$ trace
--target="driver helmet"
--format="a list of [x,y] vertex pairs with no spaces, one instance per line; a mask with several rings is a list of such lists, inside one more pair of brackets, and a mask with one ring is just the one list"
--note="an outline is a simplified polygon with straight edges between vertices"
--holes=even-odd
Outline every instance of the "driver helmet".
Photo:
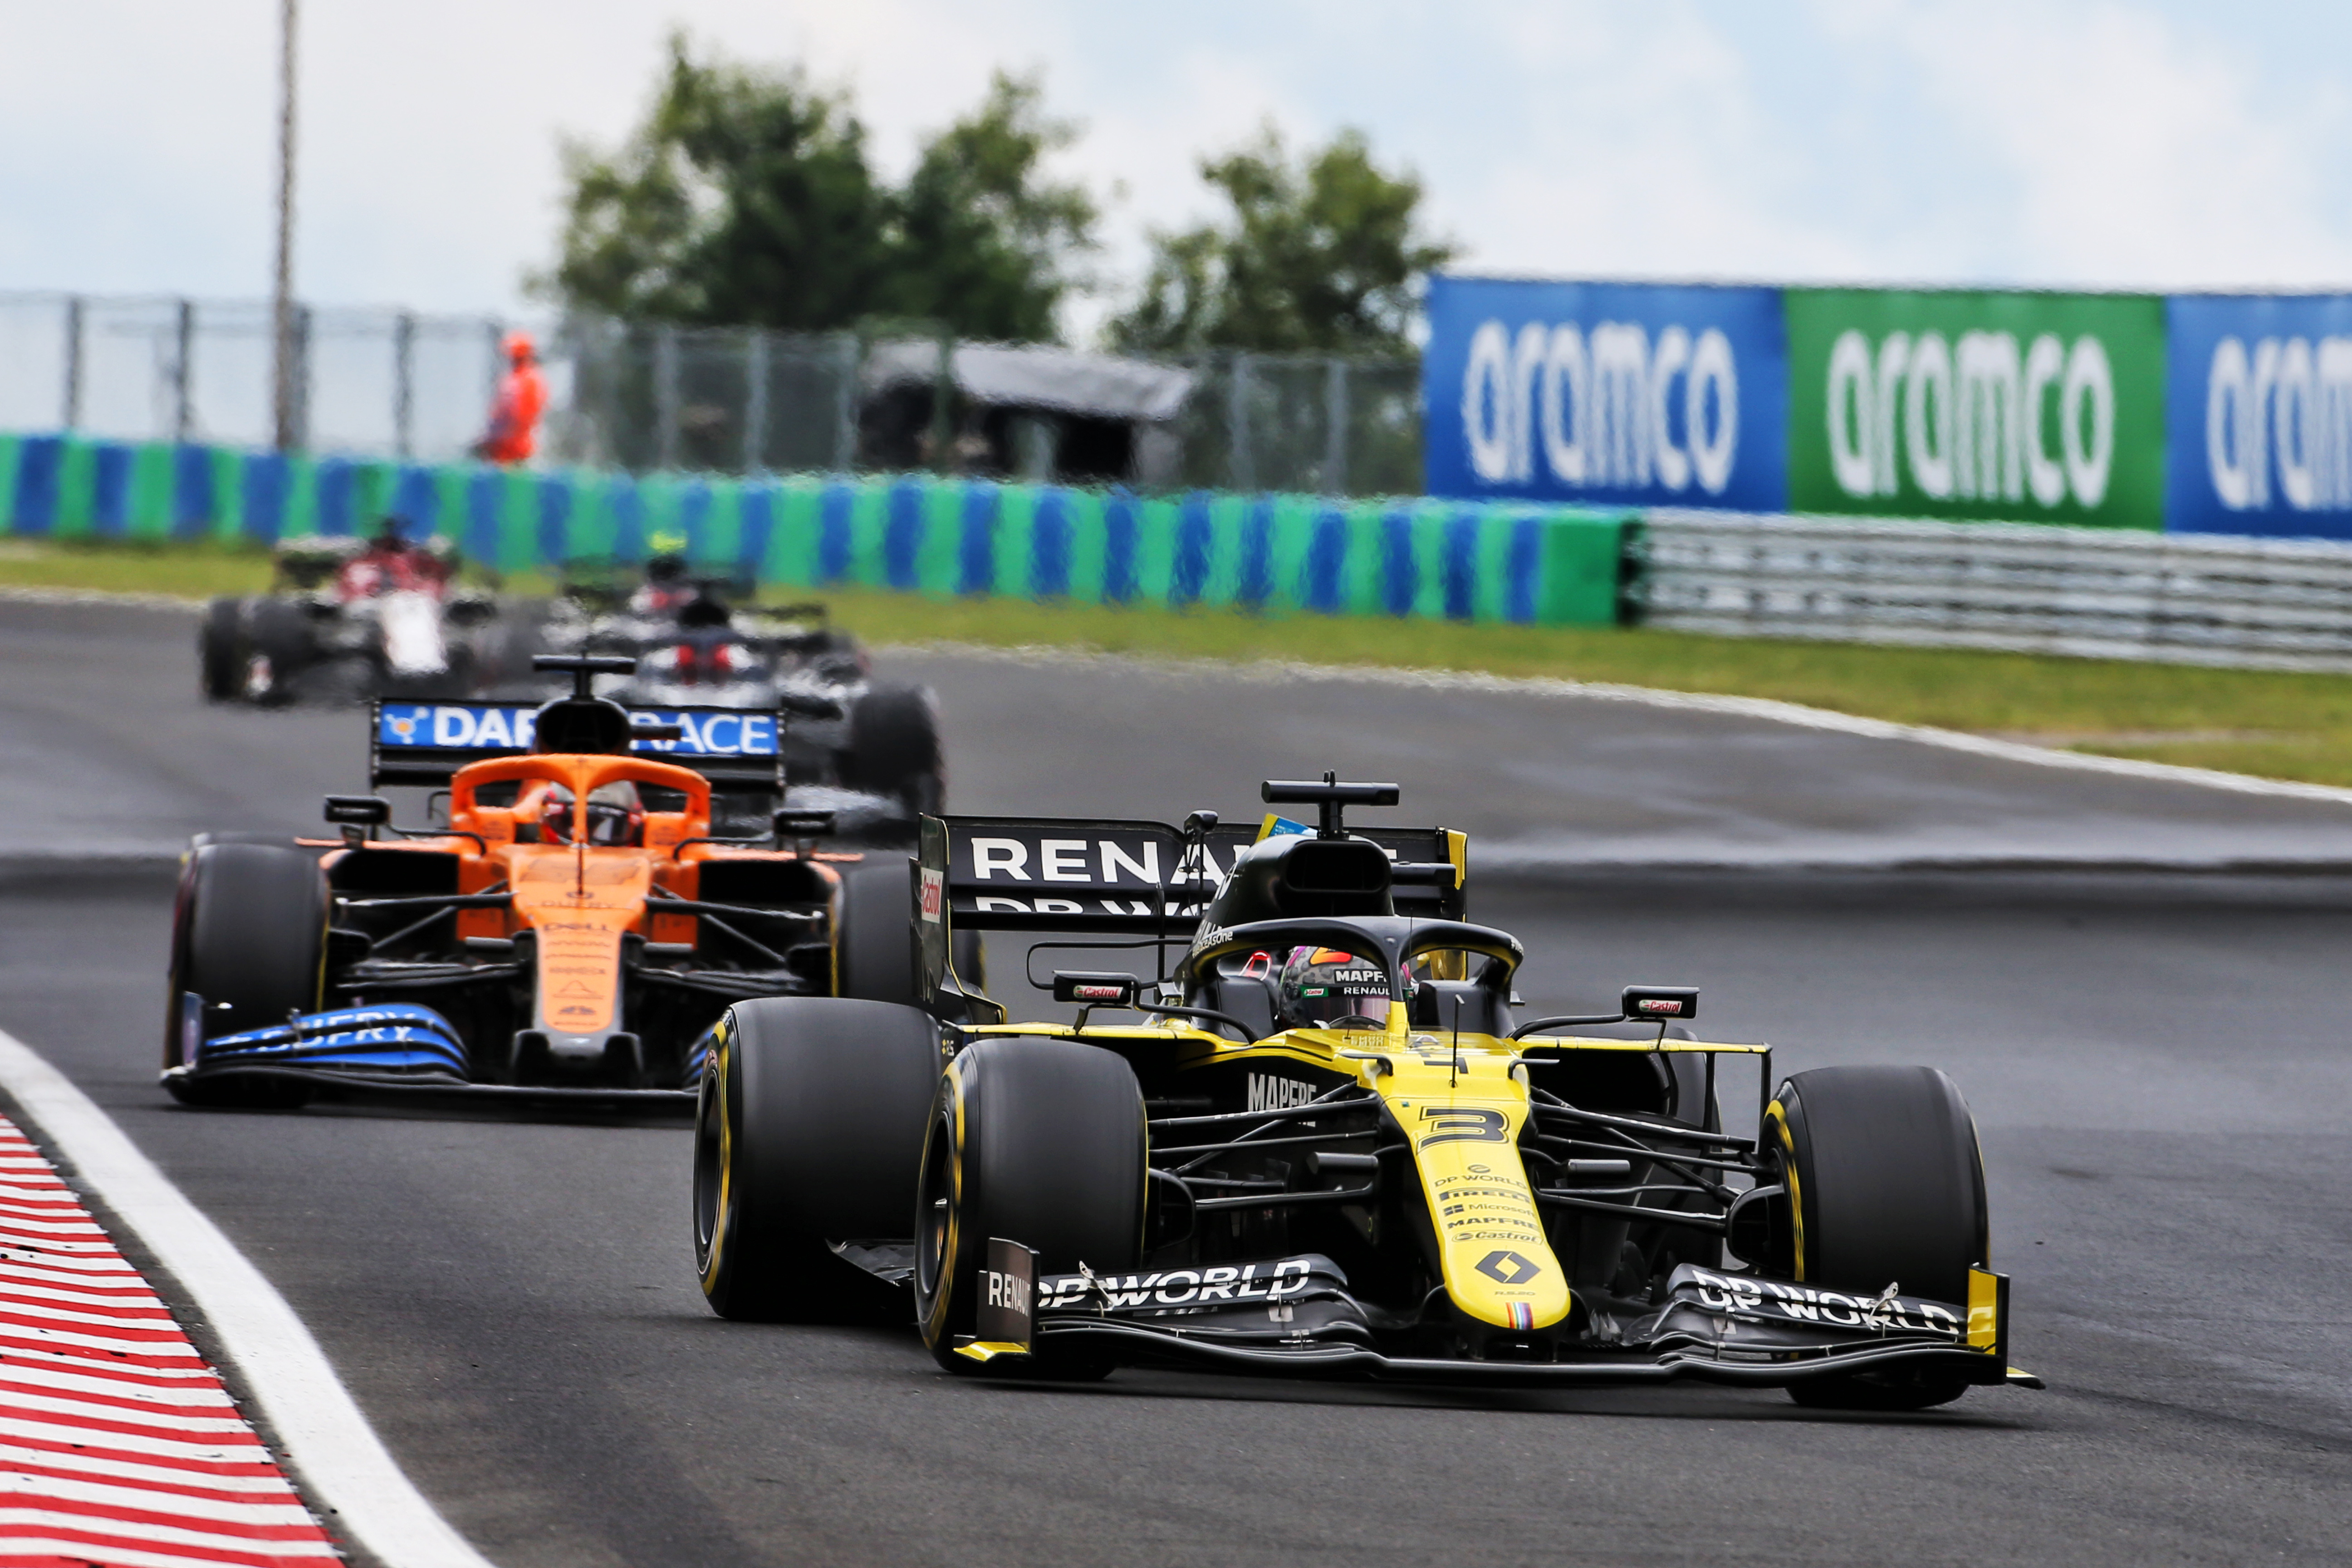
[[1385,1028],[1391,999],[1388,977],[1381,963],[1330,948],[1300,946],[1291,951],[1282,971],[1278,994],[1282,1023],[1287,1027],[1318,1027],[1347,1026]]
[[[597,786],[587,797],[585,843],[593,846],[634,846],[642,844],[646,814],[635,784],[623,781]],[[574,795],[568,786],[559,784],[550,786],[543,795],[541,815],[542,843],[572,845]]]

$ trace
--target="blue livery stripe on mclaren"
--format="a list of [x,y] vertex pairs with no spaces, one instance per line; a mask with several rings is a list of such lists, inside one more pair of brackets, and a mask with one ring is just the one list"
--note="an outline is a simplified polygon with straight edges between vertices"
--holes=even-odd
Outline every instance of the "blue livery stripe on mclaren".
[[198,1047],[196,1064],[208,1068],[244,1065],[358,1070],[465,1078],[467,1055],[451,1025],[435,1010],[412,1005],[348,1008],[299,1016],[283,1025],[213,1038]]

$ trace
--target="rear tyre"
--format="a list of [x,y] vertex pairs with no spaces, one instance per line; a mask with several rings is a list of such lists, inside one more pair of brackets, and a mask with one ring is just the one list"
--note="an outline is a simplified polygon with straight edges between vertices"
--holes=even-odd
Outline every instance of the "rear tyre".
[[[202,999],[198,1026],[205,1040],[284,1023],[292,1016],[320,1009],[330,899],[328,884],[315,854],[286,845],[215,840],[194,848],[184,867],[175,908],[163,1051],[164,1068],[182,1065],[184,994],[192,993]],[[258,1078],[195,1083],[171,1079],[172,1093],[186,1103],[257,1108],[297,1107],[309,1097],[306,1085]]]
[[239,685],[267,702],[282,703],[295,700],[297,682],[316,660],[316,637],[307,608],[282,599],[265,597],[251,602],[248,637],[244,648],[245,659]]
[[835,948],[836,995],[913,1006],[919,1005],[912,925],[914,910],[910,874],[904,858],[889,857],[845,867],[835,910]]
[[234,597],[217,597],[210,601],[198,632],[199,675],[203,695],[211,701],[231,701],[243,693],[246,671],[243,635],[242,601]]
[[[926,1345],[942,1368],[973,1373],[981,1364],[956,1353],[957,1342],[972,1334],[979,1274],[990,1237],[1016,1241],[1036,1251],[1039,1276],[1074,1272],[1083,1265],[1100,1272],[1131,1269],[1140,1261],[1147,1174],[1144,1104],[1132,1069],[1110,1052],[1068,1040],[999,1037],[983,1040],[958,1055],[939,1084],[916,1196],[915,1301]],[[1087,1379],[1107,1373],[1109,1363],[1041,1348],[1033,1369],[1048,1375]]]
[[[1950,1078],[1925,1067],[1848,1067],[1799,1073],[1785,1080],[1766,1115],[1765,1141],[1780,1153],[1783,1184],[1792,1197],[1790,1232],[1780,1245],[1796,1279],[1873,1297],[1894,1283],[1906,1293],[1965,1306],[1970,1268],[1984,1266],[1989,1254],[1989,1226],[1980,1153],[1971,1114]],[[1955,1400],[1969,1385],[1949,1373],[1893,1373],[1843,1375],[1793,1384],[1789,1392],[1801,1404],[1820,1407],[1885,1410],[1920,1409]]]
[[922,1013],[873,1002],[790,996],[738,1003],[730,1011],[705,1067],[694,1136],[693,1212],[697,1261],[705,1297],[719,1316],[748,1321],[906,1321],[907,1293],[835,1255],[831,1241],[898,1240],[906,1235],[931,1099],[941,1064],[937,1026]]
[[897,797],[912,812],[935,815],[944,808],[946,778],[936,699],[928,688],[878,684],[868,689],[851,706],[848,749],[839,763],[843,783],[848,787]]

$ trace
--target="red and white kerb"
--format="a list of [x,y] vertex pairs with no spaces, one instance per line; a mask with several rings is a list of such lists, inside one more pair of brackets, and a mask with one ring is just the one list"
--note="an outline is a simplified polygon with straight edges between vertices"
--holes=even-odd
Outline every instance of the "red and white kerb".
[[141,1275],[127,1262],[45,1159],[12,1123],[0,1118],[0,1566],[178,1568],[336,1563],[340,1556],[222,1385]]

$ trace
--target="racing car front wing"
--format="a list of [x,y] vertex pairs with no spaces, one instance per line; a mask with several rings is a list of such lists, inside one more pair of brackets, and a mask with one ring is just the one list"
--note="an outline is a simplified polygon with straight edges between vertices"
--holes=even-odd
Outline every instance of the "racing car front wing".
[[1410,1325],[1354,1300],[1340,1268],[1320,1255],[1130,1274],[1029,1277],[1027,1248],[992,1240],[980,1333],[959,1352],[981,1363],[1026,1359],[1045,1343],[1124,1362],[1179,1362],[1223,1371],[1277,1375],[1527,1385],[1647,1384],[1682,1379],[1774,1388],[1821,1377],[1898,1371],[1953,1375],[1969,1384],[2042,1387],[2039,1380],[2007,1364],[2007,1278],[1972,1269],[1969,1305],[1901,1295],[1892,1284],[1876,1297],[1683,1265],[1669,1278],[1660,1301],[1638,1312],[1590,1309],[1579,1335],[1537,1352],[1522,1342],[1489,1357],[1391,1353],[1381,1345],[1412,1336]]
[[520,1085],[477,1082],[467,1078],[467,1051],[448,1022],[430,1007],[383,1004],[298,1016],[284,1025],[205,1039],[202,1036],[203,998],[188,992],[182,996],[180,1061],[163,1070],[163,1083],[175,1097],[208,1079],[276,1080],[360,1100],[389,1099],[421,1108],[467,1106],[581,1110],[676,1117],[693,1112],[697,1088],[633,1089],[602,1085]]

